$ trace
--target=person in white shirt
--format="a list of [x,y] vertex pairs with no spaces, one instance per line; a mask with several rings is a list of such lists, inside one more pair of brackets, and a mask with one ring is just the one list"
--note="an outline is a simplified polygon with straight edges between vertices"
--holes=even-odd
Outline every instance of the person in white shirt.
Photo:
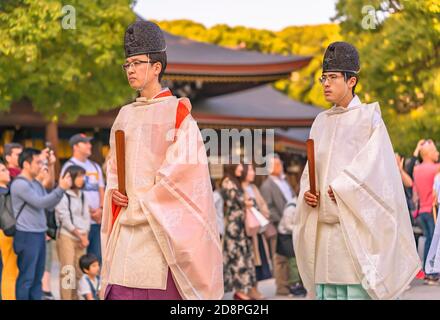
[[78,295],[80,300],[100,300],[99,296],[101,288],[101,281],[99,276],[100,270],[100,266],[97,257],[92,254],[86,254],[81,257],[79,262],[79,266],[83,273],[84,273],[79,282],[78,289]]

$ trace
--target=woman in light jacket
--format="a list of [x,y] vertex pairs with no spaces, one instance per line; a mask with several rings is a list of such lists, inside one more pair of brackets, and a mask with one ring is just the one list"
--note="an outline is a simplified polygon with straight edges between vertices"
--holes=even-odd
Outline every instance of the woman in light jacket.
[[82,190],[84,185],[85,171],[81,166],[73,165],[66,169],[64,175],[70,173],[73,182],[72,188],[66,191],[62,199],[55,209],[59,227],[58,232],[58,238],[56,242],[57,251],[60,263],[60,295],[62,300],[78,300],[77,289],[78,282],[82,276],[82,272],[79,266],[79,259],[84,254],[89,243],[88,238],[88,233],[90,229],[90,222],[91,218],[88,204]]

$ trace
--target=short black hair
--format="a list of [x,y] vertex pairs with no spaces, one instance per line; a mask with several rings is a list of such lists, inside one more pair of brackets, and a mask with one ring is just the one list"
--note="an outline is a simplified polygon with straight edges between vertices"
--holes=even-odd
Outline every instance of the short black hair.
[[88,253],[84,255],[79,259],[79,265],[81,270],[85,273],[88,271],[91,265],[96,262],[99,262],[98,258],[94,255],[94,254]]
[[347,81],[352,77],[355,77],[356,79],[356,83],[353,87],[352,90],[352,94],[355,95],[355,90],[359,80],[359,75],[353,72],[343,72],[343,74],[346,82]]
[[23,169],[24,162],[28,162],[30,164],[33,160],[34,156],[37,156],[41,154],[41,151],[37,149],[33,148],[26,148],[20,153],[19,158],[19,160],[18,160],[20,168]]
[[165,72],[167,65],[167,55],[165,51],[164,52],[152,53],[148,54],[149,58],[152,62],[160,62],[162,66],[161,71],[158,78],[158,79],[160,83]]
[[8,143],[4,145],[4,153],[3,155],[4,157],[12,155],[12,151],[15,149],[23,149],[23,146],[21,144],[17,143],[13,142],[15,143]]

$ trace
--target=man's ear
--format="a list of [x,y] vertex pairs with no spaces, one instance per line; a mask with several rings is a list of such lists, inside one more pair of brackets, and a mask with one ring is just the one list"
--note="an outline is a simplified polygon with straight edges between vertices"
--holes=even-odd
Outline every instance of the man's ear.
[[156,62],[154,65],[155,71],[155,75],[158,76],[159,76],[160,72],[161,74],[162,67],[162,63],[160,62]]
[[30,165],[31,164],[27,161],[25,161],[24,160],[22,169],[29,169]]
[[348,81],[348,82],[350,86],[350,88],[354,87],[356,85],[357,81],[356,77],[351,77]]

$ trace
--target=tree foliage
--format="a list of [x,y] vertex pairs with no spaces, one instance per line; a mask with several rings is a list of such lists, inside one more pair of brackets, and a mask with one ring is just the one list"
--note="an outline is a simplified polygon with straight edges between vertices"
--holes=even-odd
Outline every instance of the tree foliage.
[[440,117],[439,105],[440,101],[440,1],[433,0],[339,0],[337,4],[337,15],[334,19],[340,23],[342,36],[348,41],[353,43],[359,48],[361,59],[361,70],[362,96],[365,101],[380,101],[386,122],[396,149],[401,152],[409,154],[419,138],[432,138],[440,141],[439,121]]
[[289,27],[277,32],[241,27],[230,27],[226,25],[216,25],[210,28],[188,20],[163,21],[158,24],[171,33],[197,40],[240,49],[253,50],[266,53],[309,55],[313,57],[310,64],[301,70],[293,73],[290,79],[276,82],[275,87],[297,100],[323,107],[329,107],[323,96],[321,86],[318,81],[322,66],[322,57],[329,42],[344,40],[352,43],[360,50],[361,64],[360,82],[356,90],[361,99],[366,102],[378,101],[381,105],[383,116],[397,151],[409,155],[420,138],[432,138],[440,141],[439,123],[440,119],[439,105],[440,101],[440,2],[433,0],[339,0],[336,5],[337,13],[334,24]]
[[[70,0],[64,4],[57,0],[2,0],[0,10],[0,110],[8,110],[12,102],[25,98],[31,101],[36,111],[41,112],[48,119],[53,120],[62,117],[72,121],[79,115],[95,114],[98,110],[112,108],[125,102],[130,96],[130,91],[120,66],[123,62],[123,34],[127,25],[136,19],[131,9],[129,0],[118,0],[110,1],[94,0],[88,1]],[[67,24],[67,28],[63,28],[63,22]],[[63,7],[68,4],[72,7]]]

